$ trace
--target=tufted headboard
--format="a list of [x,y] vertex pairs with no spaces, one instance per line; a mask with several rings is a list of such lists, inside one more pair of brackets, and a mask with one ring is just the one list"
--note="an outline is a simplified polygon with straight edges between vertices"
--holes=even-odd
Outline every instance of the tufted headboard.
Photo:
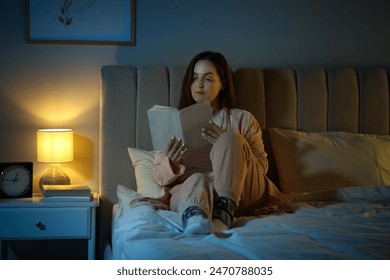
[[[272,151],[270,149],[266,128],[273,127],[294,129],[309,132],[340,131],[388,135],[390,130],[389,73],[387,68],[329,68],[295,68],[238,68],[233,70],[236,86],[238,106],[253,113],[264,130],[265,146],[270,158],[270,177],[277,183],[276,172],[273,167]],[[101,68],[100,159],[100,191],[102,199],[102,219],[109,219],[112,204],[117,201],[116,187],[119,183],[135,190],[134,172],[127,151],[127,147],[136,147],[148,150],[152,148],[146,110],[155,104],[177,106],[179,99],[182,80],[185,70],[185,66],[157,67],[134,67],[122,65],[108,65]]]

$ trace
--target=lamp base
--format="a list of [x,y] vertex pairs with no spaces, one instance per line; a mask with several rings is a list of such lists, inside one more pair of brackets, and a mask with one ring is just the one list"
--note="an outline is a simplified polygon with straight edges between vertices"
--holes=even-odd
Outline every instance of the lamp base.
[[70,179],[62,170],[60,166],[60,164],[50,164],[48,171],[42,176],[39,182],[39,186],[48,185],[70,185]]

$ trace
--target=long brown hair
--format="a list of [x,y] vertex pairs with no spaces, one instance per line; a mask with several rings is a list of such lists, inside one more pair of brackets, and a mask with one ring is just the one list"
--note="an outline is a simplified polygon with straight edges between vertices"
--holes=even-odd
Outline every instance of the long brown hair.
[[232,73],[227,61],[221,53],[209,51],[205,51],[200,53],[193,57],[189,64],[187,68],[183,79],[181,95],[179,103],[178,108],[181,109],[196,103],[196,102],[192,97],[191,90],[191,86],[193,82],[193,77],[194,67],[197,62],[201,60],[207,60],[214,64],[222,84],[224,85],[223,89],[219,93],[217,98],[218,100],[218,110],[225,108],[228,110],[235,107],[235,100],[234,83]]

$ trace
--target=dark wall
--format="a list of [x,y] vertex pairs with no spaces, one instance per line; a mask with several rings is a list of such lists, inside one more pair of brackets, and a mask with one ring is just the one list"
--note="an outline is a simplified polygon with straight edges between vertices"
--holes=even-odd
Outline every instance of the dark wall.
[[29,160],[34,161],[36,182],[47,167],[36,162],[36,138],[35,133],[38,128],[55,127],[72,127],[76,132],[75,161],[64,166],[74,183],[88,183],[94,190],[98,190],[99,96],[100,88],[100,67],[105,64],[130,64],[135,65],[168,64],[186,64],[195,53],[208,49],[217,50],[224,53],[233,66],[287,66],[390,65],[390,18],[388,14],[390,2],[385,0],[272,0],[204,0],[192,1],[170,0],[137,0],[136,18],[137,46],[98,46],[31,44],[25,44],[25,0],[2,0],[0,4],[0,132],[7,137],[0,137],[0,161]]

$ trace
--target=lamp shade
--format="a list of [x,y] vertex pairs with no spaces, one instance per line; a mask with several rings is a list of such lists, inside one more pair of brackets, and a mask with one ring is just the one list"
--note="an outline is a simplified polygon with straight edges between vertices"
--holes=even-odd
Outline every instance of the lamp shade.
[[38,162],[51,163],[58,163],[69,162],[73,161],[73,129],[40,129],[37,133],[37,158]]

